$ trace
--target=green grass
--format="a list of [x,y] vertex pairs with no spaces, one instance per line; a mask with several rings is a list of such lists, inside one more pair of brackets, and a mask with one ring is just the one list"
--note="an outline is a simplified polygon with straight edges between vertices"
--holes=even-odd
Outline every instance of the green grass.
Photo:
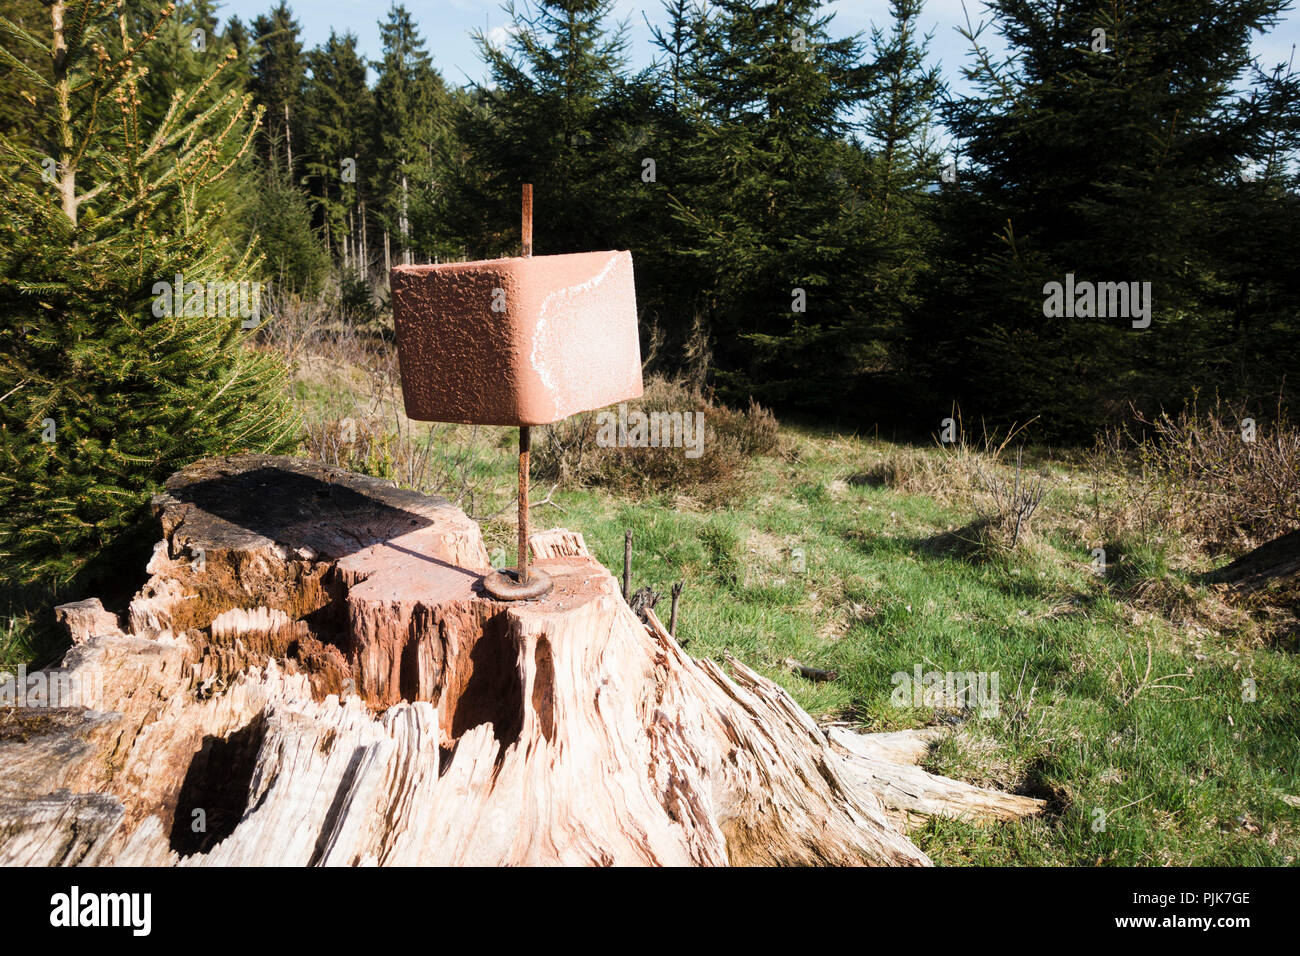
[[[1171,535],[1096,531],[1123,497],[1113,481],[1099,491],[1080,464],[1051,464],[1052,489],[1028,539],[1013,552],[962,544],[960,537],[975,516],[968,495],[945,478],[945,453],[802,429],[782,428],[783,454],[757,460],[737,493],[715,508],[678,493],[626,500],[598,488],[560,489],[534,511],[535,528],[563,526],[582,533],[595,556],[616,574],[621,571],[625,529],[634,531],[634,587],[649,584],[664,596],[658,609],[666,621],[671,583],[685,580],[677,637],[696,658],[733,655],[780,684],[815,717],[852,721],[866,732],[948,723],[954,727],[925,763],[933,772],[1046,798],[1049,811],[1035,819],[981,827],[934,818],[912,837],[939,864],[1285,865],[1300,858],[1300,810],[1280,798],[1300,794],[1300,659],[1252,633],[1250,621],[1195,581],[1195,572],[1223,559],[1192,555]],[[434,450],[435,470],[468,471],[474,493],[460,502],[481,524],[488,547],[514,553],[514,430],[445,427]],[[1000,705],[996,716],[893,705],[891,675],[922,670],[997,673]],[[345,417],[364,405],[345,383],[327,380],[297,385],[296,398],[308,420]],[[31,622],[22,615],[0,622],[0,670],[33,656]],[[783,663],[787,659],[838,672],[837,680],[815,684],[796,675]],[[926,494],[907,494],[871,479],[892,462],[897,488],[924,488]],[[1094,574],[1092,548],[1105,544],[1110,570]],[[443,478],[432,490],[453,494],[458,482]],[[1255,700],[1244,700],[1246,679],[1254,681]],[[390,470],[387,457],[373,471]]]
[[[677,635],[692,656],[717,658],[728,652],[782,685],[814,716],[850,720],[869,732],[954,722],[954,732],[932,751],[926,767],[934,772],[1046,798],[1049,810],[1041,817],[983,828],[934,818],[912,838],[942,864],[1292,865],[1300,854],[1300,811],[1279,798],[1300,793],[1300,661],[1257,640],[1194,579],[1171,536],[1136,533],[1102,517],[1122,509],[1123,487],[1074,465],[1050,464],[1053,485],[1029,539],[1011,553],[954,540],[975,516],[968,494],[947,485],[943,452],[783,427],[784,454],[757,460],[739,492],[713,508],[674,493],[626,501],[598,488],[557,490],[533,515],[536,528],[561,526],[582,532],[596,558],[621,573],[625,529],[634,535],[633,582],[661,592],[663,618],[672,582],[685,580]],[[481,493],[468,510],[480,519],[488,547],[513,554],[513,429],[481,429],[468,457]],[[996,716],[892,705],[893,673],[911,673],[919,663],[923,670],[997,673],[1000,703]],[[835,681],[815,683],[795,675],[783,662],[789,658],[840,674]],[[905,494],[864,477],[886,473],[902,488],[919,484],[933,495]],[[1094,574],[1092,548],[1106,546],[1108,573]],[[1243,700],[1245,678],[1254,679],[1256,700]]]
[[31,667],[50,662],[50,650],[35,627],[32,613],[22,608],[11,608],[9,612],[0,616],[0,672],[16,673],[20,665]]
[[[718,509],[683,508],[674,496],[631,502],[591,489],[555,493],[563,513],[537,517],[538,526],[562,525],[582,532],[595,556],[617,573],[621,570],[625,528],[634,531],[634,586],[649,584],[666,596],[673,581],[685,579],[678,633],[692,656],[717,658],[728,652],[782,685],[814,716],[852,719],[871,732],[922,726],[953,715],[891,704],[892,674],[922,670],[997,672],[1001,703],[997,716],[964,713],[954,734],[935,749],[926,766],[935,772],[1044,797],[1050,811],[1040,818],[986,828],[935,819],[912,836],[938,862],[948,864],[1281,865],[1295,863],[1300,842],[1300,810],[1281,801],[1280,794],[1300,794],[1300,661],[1237,635],[1172,620],[1151,605],[1151,586],[1163,594],[1190,591],[1192,604],[1214,598],[1171,567],[1168,547],[1148,539],[1126,541],[1109,556],[1113,568],[1104,580],[1092,572],[1092,542],[1074,538],[1071,516],[1088,508],[1075,474],[1060,468],[1041,534],[1012,553],[971,554],[946,546],[943,535],[970,522],[970,507],[844,481],[892,451],[887,444],[788,430],[784,434],[799,454],[758,461],[745,493]],[[781,663],[787,658],[840,673],[834,682],[814,683],[793,674]],[[508,552],[514,529],[505,524],[489,531]],[[1243,700],[1243,679],[1255,680],[1255,701]],[[509,487],[511,461],[505,457],[500,478]]]

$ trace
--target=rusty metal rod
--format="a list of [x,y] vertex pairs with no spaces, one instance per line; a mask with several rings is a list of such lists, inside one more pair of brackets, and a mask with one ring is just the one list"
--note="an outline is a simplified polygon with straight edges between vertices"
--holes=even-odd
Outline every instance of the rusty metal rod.
[[520,584],[527,584],[529,580],[529,470],[531,435],[530,425],[519,427],[519,468],[518,473],[519,489],[518,512],[518,562],[517,567]]
[[[519,427],[519,461],[518,478],[519,488],[518,511],[518,559],[517,570],[520,584],[527,584],[529,580],[529,471],[531,440],[531,426],[524,425]],[[522,188],[522,253],[524,257],[531,257],[533,244],[533,196],[532,184],[524,184]]]
[[533,193],[532,184],[524,184],[522,188],[522,257],[531,257],[533,253]]

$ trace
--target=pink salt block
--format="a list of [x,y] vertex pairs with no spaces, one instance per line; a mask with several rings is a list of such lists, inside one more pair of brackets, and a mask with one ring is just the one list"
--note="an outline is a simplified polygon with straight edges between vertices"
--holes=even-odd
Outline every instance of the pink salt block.
[[605,406],[642,395],[641,366],[631,254],[625,250],[392,268],[391,286],[406,415],[415,420],[502,425],[537,425],[555,422],[575,413]]

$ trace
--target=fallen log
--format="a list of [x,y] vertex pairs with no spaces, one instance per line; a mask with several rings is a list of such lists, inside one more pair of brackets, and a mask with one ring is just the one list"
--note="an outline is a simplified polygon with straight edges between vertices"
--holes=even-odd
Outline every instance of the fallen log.
[[891,815],[910,830],[923,825],[930,816],[939,816],[980,824],[1011,820],[1039,814],[1047,804],[1042,799],[988,789],[930,773],[917,766],[931,743],[942,733],[933,728],[872,735],[856,734],[835,726],[827,731],[830,741],[844,756],[842,771],[853,782],[877,795]]
[[[292,459],[246,455],[200,462],[173,476],[153,505],[164,534],[148,566],[150,579],[130,605],[127,632],[92,603],[63,615],[74,638],[48,702],[0,711],[0,863],[154,865],[927,864],[878,794],[893,791],[887,759],[871,763],[833,743],[782,689],[730,657],[723,665],[686,656],[649,608],[639,621],[610,573],[590,556],[580,533],[557,530],[532,535],[531,557],[556,583],[543,599],[506,605],[484,594],[480,582],[491,566],[478,527],[453,505],[372,479]],[[52,710],[55,686],[90,690],[93,698]]]

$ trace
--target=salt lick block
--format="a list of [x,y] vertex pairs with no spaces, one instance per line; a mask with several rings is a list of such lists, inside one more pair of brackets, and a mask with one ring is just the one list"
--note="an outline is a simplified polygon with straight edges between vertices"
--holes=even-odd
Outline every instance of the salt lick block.
[[495,425],[540,425],[642,395],[642,381],[631,253],[625,250],[392,268],[391,286],[406,412],[411,419]]

